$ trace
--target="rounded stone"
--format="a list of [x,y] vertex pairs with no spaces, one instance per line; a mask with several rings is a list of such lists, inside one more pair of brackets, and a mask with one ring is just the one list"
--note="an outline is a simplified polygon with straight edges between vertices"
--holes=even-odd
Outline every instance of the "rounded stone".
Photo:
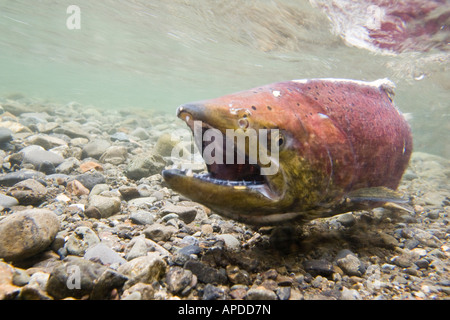
[[77,227],[69,237],[65,245],[65,247],[69,254],[75,255],[82,256],[88,248],[97,244],[101,241],[100,240],[94,231],[87,227]]
[[12,261],[25,259],[43,251],[51,244],[60,228],[60,221],[55,213],[46,209],[30,209],[11,214],[0,222],[0,257],[7,261],[12,260]]
[[28,179],[23,181],[16,183],[13,187],[9,188],[7,194],[13,197],[18,200],[20,204],[25,205],[33,205],[41,203],[45,198],[47,191],[46,187],[39,182],[32,179]]

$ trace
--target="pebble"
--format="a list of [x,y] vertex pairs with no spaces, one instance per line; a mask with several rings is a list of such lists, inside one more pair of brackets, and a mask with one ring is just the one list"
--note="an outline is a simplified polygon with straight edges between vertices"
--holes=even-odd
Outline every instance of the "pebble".
[[216,237],[216,238],[220,240],[224,241],[225,245],[226,248],[232,251],[236,251],[240,249],[241,243],[236,237],[230,234],[221,234]]
[[55,167],[61,164],[65,159],[60,155],[51,151],[47,151],[40,146],[35,145],[31,145],[22,149],[20,152],[23,154],[23,163],[28,163],[33,165],[37,169],[44,163],[50,163]]
[[361,276],[365,273],[365,268],[361,261],[356,256],[354,253],[346,249],[339,251],[336,258],[337,265],[348,275],[351,276]]
[[69,182],[68,182],[66,187],[66,191],[73,195],[77,196],[88,195],[90,192],[82,183],[77,180],[73,180]]
[[274,291],[266,289],[263,287],[258,287],[254,288],[251,288],[247,293],[245,299],[248,300],[276,300],[277,296]]
[[152,224],[155,220],[155,214],[152,213],[147,211],[141,210],[137,210],[139,211],[133,211],[130,215],[129,217],[132,222],[136,224],[143,225],[147,225]]
[[146,242],[146,239],[142,237],[137,237],[131,241],[129,245],[131,245],[131,249],[128,252],[125,257],[125,259],[129,261],[133,259],[141,256],[145,256],[149,250],[148,246]]
[[17,199],[20,204],[25,205],[37,205],[44,201],[47,194],[47,188],[39,182],[33,179],[28,179],[17,183],[7,190],[7,195]]
[[89,173],[87,172],[73,177],[73,180],[77,180],[82,183],[82,185],[86,187],[87,189],[92,190],[95,185],[100,184],[104,184],[106,180],[104,176],[100,173],[97,172],[93,173]]
[[16,261],[31,257],[43,251],[48,248],[54,239],[60,227],[60,222],[57,216],[54,212],[47,209],[29,209],[17,212],[7,216],[7,217],[0,221],[0,257],[7,261],[11,260]]
[[155,174],[159,174],[166,166],[166,162],[160,155],[152,153],[141,154],[133,157],[128,165],[126,172],[127,177],[130,179],[138,180]]
[[40,172],[33,170],[29,170],[25,169],[19,171],[7,173],[3,175],[0,176],[0,185],[5,186],[12,186],[17,183],[24,180],[31,179],[39,180],[44,179],[45,175],[41,172]]
[[165,274],[166,266],[165,262],[158,253],[149,253],[145,256],[141,256],[131,260],[123,264],[116,270],[120,273],[128,277],[128,280],[125,284],[125,288],[131,287],[133,285],[140,282],[143,283],[150,284],[154,281],[158,281]]
[[0,193],[0,207],[7,208],[11,208],[19,204],[19,202],[16,198],[3,194]]
[[328,277],[332,275],[335,272],[332,263],[331,263],[326,260],[306,260],[303,264],[305,271],[309,273],[313,276],[321,275],[322,276]]
[[146,237],[153,240],[154,241],[168,241],[170,238],[177,230],[175,227],[171,226],[167,226],[157,223],[153,223],[155,224],[152,224],[144,230],[144,233]]
[[194,207],[189,207],[173,205],[167,205],[161,209],[160,213],[163,215],[173,213],[177,214],[179,218],[185,222],[187,224],[191,223],[195,218],[197,214],[197,209]]
[[192,260],[188,260],[184,265],[184,269],[190,270],[202,283],[209,284],[225,284],[227,281],[227,276],[223,273],[216,269],[206,265],[201,262]]
[[80,299],[85,296],[89,296],[93,299],[106,299],[110,298],[110,293],[115,288],[122,288],[128,278],[122,274],[98,263],[86,260],[80,257],[70,256],[61,261],[53,270],[48,280],[46,288],[47,292],[56,299],[63,299],[69,297]]
[[65,244],[65,248],[69,254],[79,256],[83,256],[86,250],[90,247],[100,243],[100,240],[96,233],[92,230],[90,228],[81,226],[81,227],[76,228],[73,232],[68,238]]
[[12,140],[12,131],[9,129],[4,127],[0,127],[0,144],[3,144],[8,142]]
[[99,195],[90,195],[89,197],[88,208],[96,208],[100,214],[101,218],[106,218],[111,216],[119,212],[120,211],[121,203],[120,198],[116,197],[107,197]]
[[83,159],[88,158],[100,159],[100,158],[111,145],[111,143],[105,140],[101,139],[96,139],[92,141],[83,146],[82,151],[82,157]]
[[105,244],[100,243],[92,246],[89,246],[84,255],[84,258],[88,260],[99,262],[104,265],[120,265],[128,261],[120,256],[117,252],[113,250]]
[[190,270],[187,270],[177,266],[175,266],[170,268],[166,275],[166,282],[168,286],[169,291],[174,294],[186,295],[195,284],[194,276]]
[[108,148],[107,148],[101,156],[99,160],[103,163],[109,163],[115,165],[117,165],[125,163],[128,155],[128,149],[122,146],[112,146]]

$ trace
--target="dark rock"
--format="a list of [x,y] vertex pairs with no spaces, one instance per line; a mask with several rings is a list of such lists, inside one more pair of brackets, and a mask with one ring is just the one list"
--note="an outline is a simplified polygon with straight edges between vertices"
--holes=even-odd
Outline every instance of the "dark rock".
[[226,295],[223,289],[221,288],[215,287],[215,286],[211,284],[207,284],[204,289],[202,299],[205,300],[224,300],[226,297]]
[[227,281],[227,276],[222,273],[216,269],[208,266],[198,261],[189,260],[184,264],[184,269],[190,270],[193,274],[197,276],[198,280],[204,283],[219,284],[225,284]]
[[187,293],[185,289],[189,286],[192,286],[193,282],[193,278],[194,276],[190,270],[187,270],[177,266],[171,267],[166,275],[166,281],[168,288],[171,293],[176,294],[182,293],[185,294]]
[[5,186],[12,186],[17,183],[24,180],[31,179],[40,180],[38,179],[43,179],[46,175],[41,172],[40,172],[32,170],[20,170],[22,171],[13,172],[0,176],[0,185]]
[[303,263],[306,272],[307,272],[313,276],[315,276],[319,275],[327,277],[331,276],[334,272],[334,268],[332,264],[329,262],[325,260],[308,260]]
[[92,299],[107,299],[114,288],[120,289],[127,279],[127,277],[98,263],[86,260],[79,257],[69,256],[63,260],[60,264],[53,269],[48,280],[46,289],[50,295],[57,299],[63,299],[68,297],[81,298],[90,294]]
[[89,189],[91,191],[93,187],[98,184],[104,184],[106,181],[105,177],[100,173],[96,172],[94,173],[86,173],[75,176],[72,180],[77,180],[82,183],[82,185]]
[[41,163],[37,169],[40,172],[42,172],[46,174],[46,175],[50,175],[55,173],[56,171],[55,165],[48,161],[45,161]]

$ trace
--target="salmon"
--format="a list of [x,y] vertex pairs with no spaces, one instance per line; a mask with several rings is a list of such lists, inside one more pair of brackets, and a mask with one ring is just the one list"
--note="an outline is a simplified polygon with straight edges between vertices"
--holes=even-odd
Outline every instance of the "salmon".
[[387,202],[403,203],[407,201],[396,190],[409,161],[412,150],[412,137],[410,127],[402,113],[393,102],[395,85],[389,79],[382,79],[371,82],[342,79],[305,79],[275,83],[209,100],[188,103],[178,107],[177,116],[185,121],[194,133],[196,144],[206,162],[207,172],[195,173],[185,170],[169,169],[162,172],[165,181],[175,191],[210,208],[217,214],[251,225],[271,225],[302,222],[357,210],[365,210],[383,205]]

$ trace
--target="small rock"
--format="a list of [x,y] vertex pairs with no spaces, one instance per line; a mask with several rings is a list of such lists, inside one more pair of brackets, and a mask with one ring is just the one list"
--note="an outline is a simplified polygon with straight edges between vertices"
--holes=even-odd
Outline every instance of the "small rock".
[[127,168],[126,175],[129,179],[133,179],[136,180],[156,174],[158,174],[165,168],[166,164],[165,160],[161,156],[157,154],[149,153],[141,154],[134,157],[130,162]]
[[123,132],[117,132],[113,134],[110,137],[112,141],[120,141],[129,142],[130,140],[127,134]]
[[118,268],[118,272],[119,272],[128,277],[129,279],[125,285],[125,288],[128,288],[139,282],[150,284],[154,281],[157,281],[165,274],[166,264],[163,260],[158,253],[149,253],[145,256],[138,257],[122,265]]
[[145,256],[149,250],[146,241],[146,239],[141,237],[137,237],[131,241],[134,241],[129,243],[133,245],[132,246],[128,253],[126,254],[125,259],[129,261],[141,256]]
[[85,173],[74,177],[73,180],[77,180],[82,183],[82,185],[89,189],[90,190],[92,190],[95,185],[100,184],[104,184],[106,180],[105,181],[105,177],[101,174],[97,172],[93,173]]
[[360,300],[362,299],[360,295],[357,290],[353,289],[349,289],[345,287],[343,287],[341,294],[341,300]]
[[100,219],[102,218],[100,211],[97,208],[93,207],[88,207],[84,212],[85,216],[89,218]]
[[337,255],[336,261],[338,266],[348,275],[351,276],[361,276],[363,275],[365,271],[365,267],[364,266],[354,253],[346,249],[340,251]]
[[108,141],[100,139],[97,139],[92,141],[85,145],[82,149],[82,158],[92,158],[99,159],[102,155],[111,145]]
[[208,284],[204,287],[202,299],[205,300],[223,300],[226,298],[226,294],[223,288],[217,287],[211,284]]
[[111,216],[119,212],[120,211],[121,203],[120,199],[116,197],[108,197],[97,195],[91,195],[89,198],[88,208],[93,207],[95,207],[99,211],[102,218],[106,218]]
[[103,163],[110,163],[114,165],[118,165],[126,162],[126,161],[128,154],[128,149],[122,146],[112,146],[105,150],[105,151],[101,156],[99,160]]
[[246,296],[246,300],[275,300],[277,299],[277,295],[271,290],[265,289],[264,287],[258,286],[259,287],[249,289]]
[[13,197],[18,200],[20,204],[25,205],[36,205],[40,203],[45,199],[47,192],[47,188],[37,181],[32,179],[29,179],[16,183],[13,187],[9,188],[7,194]]
[[221,234],[217,236],[217,239],[224,241],[226,248],[233,251],[236,251],[240,249],[240,245],[241,245],[240,241],[230,234]]
[[77,227],[69,237],[66,242],[65,247],[68,253],[73,255],[82,256],[88,248],[97,244],[101,242],[97,235],[94,231],[87,227]]
[[125,290],[122,296],[122,300],[154,300],[155,298],[155,289],[152,285],[148,284],[140,283],[138,283]]
[[73,157],[68,157],[70,158],[65,159],[62,163],[55,168],[56,172],[58,173],[69,174],[73,172],[74,170],[80,166],[80,162],[77,158]]
[[346,227],[350,227],[354,225],[356,221],[356,220],[353,214],[351,213],[344,213],[346,214],[342,214],[337,217],[337,221]]
[[124,200],[128,201],[135,198],[139,198],[140,196],[139,190],[136,187],[122,186],[118,189]]
[[99,171],[103,171],[103,169],[102,165],[94,161],[88,161],[84,162],[79,165],[80,169],[83,173],[85,173],[92,170]]
[[141,127],[137,128],[129,134],[131,135],[131,136],[139,138],[141,140],[146,140],[150,138],[150,136],[147,131],[143,128],[139,128]]
[[48,248],[54,239],[60,227],[59,219],[55,213],[47,209],[29,209],[18,212],[12,214],[0,221],[0,257],[7,261],[12,260],[21,260],[32,256],[43,251]]
[[19,288],[15,285],[13,283],[14,272],[14,268],[8,264],[2,261],[0,261],[0,300],[8,299],[10,298],[11,299],[15,297],[19,292]]
[[133,211],[130,215],[130,217],[129,217],[132,222],[136,224],[143,225],[151,224],[153,223],[155,219],[155,215],[152,213],[147,211],[141,210],[137,210],[139,211]]
[[91,192],[85,187],[84,187],[82,183],[77,180],[73,180],[69,182],[68,182],[66,187],[66,191],[73,195],[78,196],[87,195]]
[[24,180],[31,179],[40,180],[38,179],[43,179],[46,175],[41,172],[40,172],[32,170],[20,170],[20,171],[8,173],[4,175],[0,176],[0,185],[5,186],[12,186],[17,183]]
[[4,208],[10,208],[15,206],[19,204],[18,200],[16,198],[5,195],[0,193],[0,206]]
[[144,231],[145,236],[150,239],[157,242],[158,241],[168,241],[170,238],[177,230],[175,227],[171,226],[166,226],[161,224],[155,223],[146,228]]
[[156,143],[155,148],[156,153],[157,153],[162,156],[171,156],[172,151],[175,146],[179,143],[179,140],[174,140],[172,139],[172,135],[168,133],[166,133],[161,135],[158,139]]
[[196,208],[192,207],[188,207],[175,205],[167,205],[161,209],[160,213],[164,215],[166,214],[173,213],[177,214],[181,220],[182,220],[187,224],[191,223],[195,218],[197,214],[197,212]]
[[208,266],[198,261],[189,260],[184,264],[184,269],[190,270],[198,279],[200,281],[204,283],[220,284],[224,284],[228,281],[226,275],[220,272],[216,269]]
[[34,135],[27,138],[26,140],[28,144],[32,145],[36,145],[40,146],[46,150],[52,149],[52,148],[60,146],[67,146],[67,142],[62,139],[52,136],[41,134],[37,134],[39,135]]
[[308,260],[303,263],[306,272],[310,273],[313,276],[321,275],[322,276],[328,277],[332,275],[335,271],[333,265],[329,262],[325,260]]
[[121,288],[127,279],[125,276],[96,262],[89,261],[79,257],[69,256],[59,263],[52,271],[48,280],[46,288],[48,293],[56,299],[63,299],[68,297],[81,298],[90,294],[92,299],[108,299],[112,290],[116,288]]
[[123,258],[116,252],[107,246],[101,243],[91,246],[87,249],[84,255],[85,259],[94,261],[99,262],[104,265],[111,265],[115,264],[119,265],[124,263],[127,261]]
[[0,127],[0,144],[6,143],[12,140],[12,131],[10,129],[2,127]]
[[49,162],[55,167],[61,164],[65,159],[60,155],[51,151],[47,151],[40,146],[35,145],[31,145],[22,149],[20,153],[24,154],[23,163],[29,163],[33,165],[36,169],[40,167],[44,162]]
[[22,286],[26,285],[30,281],[30,277],[27,273],[26,270],[19,268],[15,268],[14,270],[13,283],[14,285],[22,287]]
[[166,275],[166,281],[169,291],[174,294],[180,294],[184,295],[188,292],[187,288],[191,289],[193,284],[194,276],[190,270],[187,270],[177,266],[171,267]]
[[251,279],[249,274],[247,271],[239,269],[239,267],[230,265],[226,267],[226,272],[229,280],[234,284],[239,284],[250,285],[251,283]]

